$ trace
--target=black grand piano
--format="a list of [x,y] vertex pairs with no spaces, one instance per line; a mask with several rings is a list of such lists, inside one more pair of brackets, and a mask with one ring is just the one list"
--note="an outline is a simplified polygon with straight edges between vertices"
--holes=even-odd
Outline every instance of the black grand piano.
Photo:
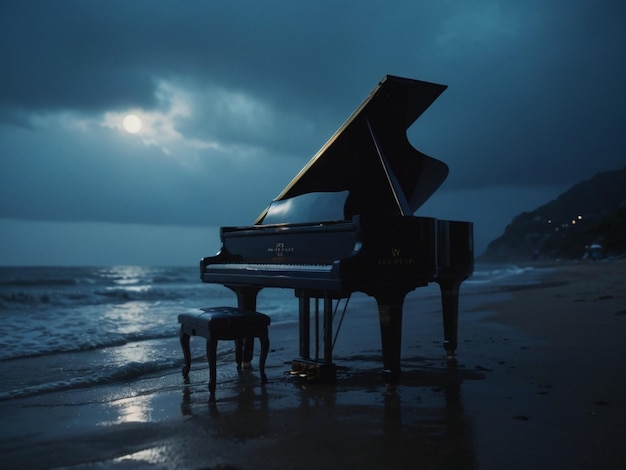
[[[441,287],[445,349],[451,357],[457,346],[457,325],[459,286],[473,271],[473,228],[470,222],[441,220],[413,215],[444,181],[448,173],[447,165],[416,150],[408,141],[406,131],[446,88],[446,86],[387,75],[345,123],[250,226],[221,228],[222,247],[217,255],[203,258],[199,264],[202,282],[223,284],[236,293],[239,309],[255,311],[258,291],[265,287],[293,289],[299,300],[300,360],[318,364],[325,374],[333,374],[332,349],[333,302],[348,298],[352,292],[362,292],[374,298],[378,305],[382,343],[383,377],[389,388],[398,384],[400,374],[403,303],[406,294],[418,287],[435,281]],[[316,309],[323,304],[323,358],[310,358],[310,318],[312,300]]]

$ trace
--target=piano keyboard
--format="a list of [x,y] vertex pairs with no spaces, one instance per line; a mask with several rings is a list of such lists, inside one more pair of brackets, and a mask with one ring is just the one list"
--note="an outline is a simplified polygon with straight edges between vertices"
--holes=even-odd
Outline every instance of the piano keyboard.
[[226,263],[222,264],[213,264],[206,267],[205,272],[212,271],[257,271],[276,272],[280,271],[301,272],[318,272],[322,273],[331,272],[334,266],[330,265],[318,265],[296,264],[269,264],[261,263],[257,264],[249,263]]

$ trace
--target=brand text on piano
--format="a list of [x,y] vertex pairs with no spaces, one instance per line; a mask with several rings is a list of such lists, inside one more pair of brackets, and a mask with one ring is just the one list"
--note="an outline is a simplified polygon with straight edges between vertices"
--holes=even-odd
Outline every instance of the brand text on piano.
[[277,242],[274,247],[269,247],[268,250],[269,253],[274,253],[277,257],[281,257],[285,255],[287,253],[291,254],[295,251],[293,247],[289,248],[290,247],[286,247],[284,242]]
[[391,248],[391,258],[378,258],[378,265],[413,265],[415,262],[414,258],[403,258],[399,248]]

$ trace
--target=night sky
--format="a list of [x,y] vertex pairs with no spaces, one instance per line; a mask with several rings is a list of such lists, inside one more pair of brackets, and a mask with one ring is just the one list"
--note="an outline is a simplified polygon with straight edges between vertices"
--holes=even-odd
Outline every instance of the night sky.
[[[1,0],[0,13],[0,265],[29,264],[102,265],[118,264],[195,265],[200,257],[214,254],[219,247],[219,226],[249,225],[331,136],[386,74],[445,84],[449,87],[408,131],[415,148],[446,163],[451,170],[447,181],[415,215],[475,221],[477,255],[522,211],[531,211],[593,174],[626,166],[626,2],[619,0],[336,1],[49,1]],[[141,120],[141,129],[124,128],[124,118],[132,113]]]

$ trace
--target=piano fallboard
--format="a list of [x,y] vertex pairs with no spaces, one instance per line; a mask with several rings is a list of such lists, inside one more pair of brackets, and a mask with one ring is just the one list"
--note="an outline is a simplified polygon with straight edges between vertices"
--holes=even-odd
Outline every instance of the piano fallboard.
[[274,264],[327,265],[339,259],[351,256],[358,248],[358,222],[342,221],[311,224],[290,224],[264,225],[244,227],[221,227],[221,237],[223,246],[234,260],[243,260],[250,264]]

